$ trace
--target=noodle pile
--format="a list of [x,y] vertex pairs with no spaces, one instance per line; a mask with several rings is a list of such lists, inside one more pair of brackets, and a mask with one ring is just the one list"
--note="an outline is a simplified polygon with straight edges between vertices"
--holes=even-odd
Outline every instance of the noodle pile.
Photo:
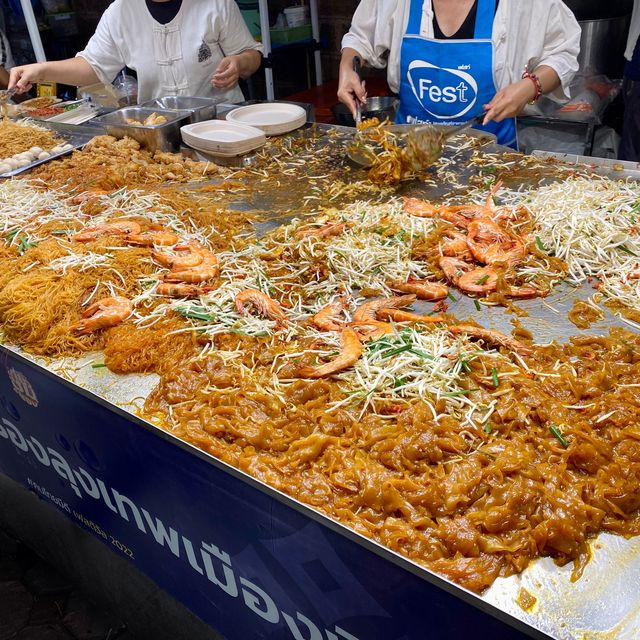
[[18,123],[5,119],[0,120],[0,158],[6,158],[27,151],[34,146],[39,147],[44,150],[48,150],[65,142],[51,131],[30,123]]
[[[301,367],[332,361],[341,350],[341,330],[318,329],[312,318],[328,304],[341,300],[340,327],[352,322],[365,297],[392,295],[394,281],[444,280],[437,263],[447,228],[442,219],[409,215],[401,200],[375,193],[385,204],[366,202],[317,210],[313,218],[295,219],[258,239],[251,231],[255,216],[229,209],[226,204],[239,190],[253,194],[269,187],[290,204],[296,170],[276,158],[255,169],[240,171],[221,185],[190,191],[159,183],[195,181],[219,169],[168,154],[150,155],[132,141],[99,137],[83,151],[37,170],[38,183],[12,182],[0,209],[0,321],[5,339],[33,353],[55,357],[102,349],[106,365],[115,373],[148,372],[161,375],[141,414],[158,426],[357,531],[478,593],[499,577],[521,572],[537,556],[551,556],[560,564],[575,560],[578,574],[589,556],[588,540],[602,530],[625,535],[640,535],[640,390],[640,336],[618,328],[603,337],[577,336],[564,345],[537,346],[521,331],[524,353],[451,333],[451,315],[442,322],[393,323],[391,333],[364,343],[358,364],[322,380],[300,379]],[[123,220],[138,223],[143,231],[160,229],[176,234],[179,243],[195,241],[216,255],[219,269],[192,298],[170,298],[157,292],[167,272],[151,247],[135,246],[122,236],[101,236],[82,244],[74,235]],[[500,210],[505,228],[530,239],[527,255],[513,270],[516,285],[534,284],[549,292],[566,273],[567,264],[552,255],[542,238],[536,249],[537,213],[521,206],[526,194],[513,190]],[[77,338],[68,330],[91,302],[107,296],[123,296],[132,300],[134,315],[115,327]],[[250,288],[278,303],[287,321],[280,324],[254,307],[238,309],[237,297]],[[485,202],[488,186],[483,179],[482,188],[445,198],[444,205]],[[320,172],[310,179],[322,186],[336,175]],[[476,305],[504,303],[499,293]],[[42,192],[42,182],[60,187],[60,193]],[[33,206],[9,206],[18,195]],[[424,314],[435,313],[435,304],[426,301]],[[367,192],[362,183],[346,197]],[[284,213],[275,205],[269,216]],[[328,200],[338,198],[331,185]],[[446,173],[446,159],[436,169]]]

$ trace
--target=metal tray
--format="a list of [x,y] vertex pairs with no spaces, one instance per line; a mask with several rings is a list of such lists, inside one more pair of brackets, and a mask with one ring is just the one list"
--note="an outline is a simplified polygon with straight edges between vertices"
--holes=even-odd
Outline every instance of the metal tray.
[[77,149],[81,148],[91,140],[98,133],[94,132],[88,132],[79,128],[73,127],[74,128],[56,126],[52,123],[42,122],[38,122],[39,126],[50,129],[56,132],[70,147],[57,153],[50,155],[47,159],[36,160],[22,167],[4,173],[0,173],[0,178],[7,178],[30,170],[37,166],[66,155]]
[[[186,123],[192,112],[184,110],[180,111],[135,107],[125,107],[95,119],[105,128],[107,134],[119,138],[128,136],[139,142],[142,146],[151,151],[175,152],[179,150],[181,142],[180,127]],[[141,122],[154,113],[164,116],[168,122],[157,125],[131,124],[126,120],[130,119]]]
[[215,119],[216,115],[216,102],[213,98],[202,97],[180,96],[166,96],[146,101],[139,106],[156,110],[160,109],[174,111],[190,110],[190,115],[188,119],[189,124],[208,120]]

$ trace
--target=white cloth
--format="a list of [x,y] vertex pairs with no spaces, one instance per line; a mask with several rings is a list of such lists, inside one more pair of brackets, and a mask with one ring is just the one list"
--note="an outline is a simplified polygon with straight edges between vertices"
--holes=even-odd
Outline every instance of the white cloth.
[[634,0],[633,10],[625,54],[625,58],[630,61],[632,58],[636,44],[640,35],[640,0]]
[[94,34],[83,51],[76,54],[87,60],[103,83],[110,84],[125,65],[138,73],[138,102],[166,95],[206,96],[215,98],[219,101],[238,102],[244,98],[238,85],[228,90],[221,90],[211,87],[210,80],[223,57],[237,54],[248,49],[263,49],[250,35],[235,0],[184,0],[176,17],[164,26],[151,17],[144,0],[115,0],[104,13]]
[[[499,90],[520,79],[526,64],[531,71],[541,64],[547,65],[554,69],[560,78],[562,85],[548,96],[560,102],[569,99],[569,85],[578,68],[577,56],[579,52],[581,30],[573,14],[561,0],[500,0],[494,21],[492,38],[494,50],[493,72],[495,85]],[[409,15],[410,0],[362,0],[354,14],[350,30],[343,38],[341,46],[355,49],[372,66],[378,68],[387,67],[387,80],[392,91],[397,92],[399,87],[400,63],[400,50]],[[432,0],[424,0],[421,35],[430,38],[434,38]]]

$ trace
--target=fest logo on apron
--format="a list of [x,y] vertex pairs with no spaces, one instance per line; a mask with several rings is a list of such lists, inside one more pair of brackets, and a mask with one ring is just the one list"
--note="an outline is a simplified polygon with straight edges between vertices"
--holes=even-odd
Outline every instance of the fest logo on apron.
[[408,66],[407,77],[415,98],[425,111],[436,119],[452,120],[463,117],[476,106],[478,94],[478,86],[473,76],[462,70],[456,69],[442,68],[423,60],[414,60]]

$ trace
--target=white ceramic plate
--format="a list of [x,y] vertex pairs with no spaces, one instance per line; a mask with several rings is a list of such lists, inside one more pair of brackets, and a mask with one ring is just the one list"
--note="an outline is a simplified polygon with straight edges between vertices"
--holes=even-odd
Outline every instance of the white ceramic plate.
[[261,130],[251,127],[219,120],[211,120],[192,124],[181,127],[182,138],[185,143],[201,151],[232,156],[240,155],[263,145],[266,141],[265,135]]
[[304,125],[306,121],[306,111],[300,106],[287,103],[266,103],[240,107],[229,112],[226,116],[227,121],[251,126],[260,129],[267,135],[277,135],[289,132]]

